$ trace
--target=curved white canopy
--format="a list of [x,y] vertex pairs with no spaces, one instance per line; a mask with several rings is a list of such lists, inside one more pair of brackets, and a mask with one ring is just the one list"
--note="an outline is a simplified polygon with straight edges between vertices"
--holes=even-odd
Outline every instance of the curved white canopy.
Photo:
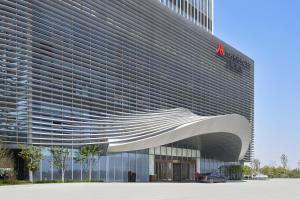
[[[224,154],[224,150],[226,153],[226,148],[236,152],[231,152],[232,155],[239,155],[234,158],[223,158],[228,161],[233,160],[241,160],[247,151],[251,140],[251,127],[247,119],[240,115],[234,114],[206,117],[198,116],[185,109],[177,109],[176,112],[165,112],[170,117],[165,117],[166,120],[166,124],[170,124],[170,129],[154,134],[148,134],[142,135],[138,134],[123,138],[124,139],[109,139],[108,152],[118,152],[138,150],[145,149],[158,146],[180,141],[190,138],[197,137],[203,137],[203,140],[213,144],[206,144],[202,146],[216,146],[217,150],[213,153],[218,156],[218,154]],[[172,128],[172,121],[177,122],[181,120],[182,122],[181,126],[176,122]],[[150,113],[147,118],[151,123]],[[209,137],[212,136],[210,140],[204,139]],[[228,135],[224,139],[224,133]],[[153,121],[157,121],[154,116]],[[143,116],[139,118],[142,120]]]

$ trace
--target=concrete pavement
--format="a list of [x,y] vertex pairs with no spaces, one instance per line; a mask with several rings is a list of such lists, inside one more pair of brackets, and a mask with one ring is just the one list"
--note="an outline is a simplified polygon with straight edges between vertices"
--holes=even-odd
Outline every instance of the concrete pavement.
[[117,200],[123,199],[134,200],[183,200],[206,199],[212,200],[216,199],[225,200],[279,200],[288,199],[295,200],[300,199],[300,179],[273,179],[275,180],[259,181],[233,182],[213,184],[187,183],[77,183],[55,184],[41,184],[27,185],[5,186],[0,186],[0,199],[3,200],[84,200],[97,200],[99,199],[108,200],[112,199]]

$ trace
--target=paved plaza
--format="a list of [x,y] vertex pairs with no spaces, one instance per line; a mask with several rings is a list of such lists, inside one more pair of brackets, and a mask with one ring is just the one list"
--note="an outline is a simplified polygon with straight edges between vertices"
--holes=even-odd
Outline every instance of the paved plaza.
[[256,200],[260,199],[265,200],[279,200],[288,199],[295,200],[300,199],[300,179],[273,179],[275,180],[259,181],[233,182],[213,184],[185,183],[79,183],[57,184],[39,184],[31,185],[1,186],[0,188],[1,200],[55,200],[108,200],[112,199],[117,200],[125,199],[132,200],[190,200],[194,199],[225,200]]

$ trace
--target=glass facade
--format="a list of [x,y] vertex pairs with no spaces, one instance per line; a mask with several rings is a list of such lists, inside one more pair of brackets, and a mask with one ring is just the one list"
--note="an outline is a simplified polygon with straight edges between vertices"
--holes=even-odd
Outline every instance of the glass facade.
[[[146,150],[131,152],[116,153],[98,156],[96,156],[92,169],[92,181],[119,182],[127,182],[129,173],[136,173],[135,182],[149,182],[149,175],[156,177],[151,181],[178,181],[182,182],[187,181],[192,181],[196,178],[194,176],[196,171],[203,173],[209,173],[221,170],[223,166],[235,165],[239,165],[239,162],[225,162],[213,159],[202,157],[200,151],[195,149],[189,149],[166,146],[161,146]],[[66,163],[65,180],[88,180],[89,169],[87,163],[88,162],[77,162],[75,158],[78,152],[78,149],[69,149],[70,153]],[[40,169],[34,173],[34,180],[39,181],[61,180],[61,172],[53,164],[53,160],[49,148],[45,148],[43,151],[44,157],[40,164]]]
[[[120,137],[129,132],[128,128],[113,133],[107,122],[114,116],[126,116],[130,113],[141,112],[154,112],[161,109],[185,108],[198,115],[207,116],[236,113],[246,117],[253,126],[253,93],[254,61],[225,43],[225,48],[235,56],[252,64],[237,73],[226,67],[226,62],[216,56],[215,51],[219,39],[195,26],[191,26],[186,20],[169,12],[165,12],[161,3],[155,0],[109,1],[48,1],[2,1],[0,7],[0,140],[14,145],[31,144],[49,147],[55,145],[64,146],[74,150],[83,145],[94,144],[107,145],[111,137]],[[145,180],[146,175],[138,169],[146,167],[143,154],[119,153],[100,157],[94,167],[98,171],[92,174],[98,180],[125,180],[127,171],[135,171],[138,180]],[[212,31],[212,1],[174,1],[162,1],[167,6],[177,11],[191,21]],[[60,173],[49,164],[50,157],[42,161],[41,171],[35,176],[44,179],[56,179]],[[79,179],[87,176],[86,169],[78,163],[72,161],[66,174],[67,178]],[[250,160],[253,149],[253,142],[245,159]],[[190,151],[179,149],[180,153],[185,156],[192,155]],[[167,157],[171,153],[168,148],[162,150]]]
[[[96,157],[94,164],[92,168],[92,180],[95,181],[118,182],[128,182],[128,173],[129,171],[136,174],[136,182],[148,182],[149,176],[149,157],[148,151],[142,151],[128,152],[109,154]],[[69,149],[70,152],[65,174],[65,180],[87,180],[89,175],[89,169],[86,162],[82,163],[78,162],[74,159],[78,150],[73,149]],[[53,162],[52,157],[48,148],[44,148],[44,153],[45,157],[41,162],[39,171],[34,174],[34,179],[42,181],[57,180],[61,180],[61,172],[53,166]]]
[[159,1],[170,9],[174,11],[188,20],[201,27],[205,30],[211,33],[213,33],[213,15],[214,6],[213,8],[214,0],[157,0]]

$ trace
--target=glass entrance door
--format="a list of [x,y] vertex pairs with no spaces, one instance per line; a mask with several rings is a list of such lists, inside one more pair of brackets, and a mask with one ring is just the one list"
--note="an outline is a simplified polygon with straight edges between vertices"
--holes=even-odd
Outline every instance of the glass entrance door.
[[181,179],[182,181],[186,181],[189,180],[190,176],[189,178],[189,165],[192,165],[189,163],[182,163],[181,166],[182,173],[181,174]]
[[174,181],[178,182],[185,181],[190,181],[194,179],[195,167],[195,161],[193,160],[189,161],[177,160],[162,160],[157,159],[156,161],[155,159],[155,173],[158,181]]
[[173,167],[171,162],[163,161],[160,161],[156,162],[156,168],[157,180],[164,181],[172,181],[173,177],[172,178],[173,173],[171,172],[173,172],[173,168],[171,167]]
[[181,180],[181,164],[179,163],[173,163],[173,181],[177,181],[180,182]]

